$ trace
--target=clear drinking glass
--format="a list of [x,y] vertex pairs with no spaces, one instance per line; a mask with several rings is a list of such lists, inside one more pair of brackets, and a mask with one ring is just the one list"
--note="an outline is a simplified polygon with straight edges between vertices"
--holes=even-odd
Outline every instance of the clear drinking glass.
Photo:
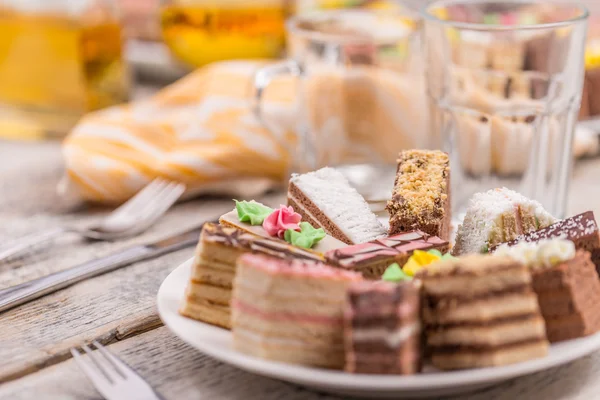
[[474,193],[501,186],[505,186],[541,202],[548,211],[558,217],[564,217],[572,162],[571,152],[574,130],[580,105],[584,73],[584,50],[588,12],[584,7],[570,3],[550,3],[546,1],[504,1],[465,0],[433,2],[425,10],[425,38],[428,92],[432,119],[432,147],[442,148],[450,153],[452,173],[453,214],[459,216]]
[[[259,102],[263,91],[274,78],[289,75],[297,76],[295,128],[297,141],[284,140],[282,145],[294,147],[290,151],[294,157],[292,172],[304,172],[326,166],[340,167],[355,187],[371,201],[382,201],[390,198],[398,152],[403,149],[419,147],[427,142],[428,121],[421,44],[421,23],[419,15],[394,11],[382,12],[353,10],[315,12],[294,17],[287,23],[287,44],[289,59],[263,68],[255,76],[255,86],[258,103],[257,112],[264,124],[276,133],[274,118],[264,118]],[[266,115],[272,115],[272,110],[264,110]]]

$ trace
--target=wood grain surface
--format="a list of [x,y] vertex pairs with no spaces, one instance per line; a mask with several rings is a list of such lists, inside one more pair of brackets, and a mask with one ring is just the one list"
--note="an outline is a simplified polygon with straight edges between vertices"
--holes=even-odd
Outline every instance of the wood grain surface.
[[[100,398],[70,360],[69,348],[95,339],[105,343],[115,343],[112,347],[145,376],[169,399],[205,398],[258,399],[326,399],[331,397],[243,372],[213,360],[191,349],[162,327],[155,310],[155,297],[159,285],[172,269],[192,255],[191,247],[147,262],[141,262],[81,283],[0,315],[0,383],[0,399],[93,399]],[[13,143],[0,141],[0,243],[12,238],[61,224],[88,224],[106,215],[107,209],[81,205],[77,199],[58,195],[56,189],[63,171],[59,143]],[[136,238],[115,243],[84,241],[70,235],[28,257],[0,266],[0,288],[9,286],[57,271],[134,244],[149,241],[188,229],[205,220],[213,218],[232,208],[229,201],[204,198],[180,204],[148,232]],[[595,381],[600,369],[600,355],[598,353],[570,365],[516,380],[462,399],[534,399],[541,398],[564,399],[594,399],[600,387]],[[600,160],[586,160],[578,163],[574,173],[569,210],[570,214],[590,209],[600,212],[600,187],[597,176],[600,171]],[[265,200],[275,205],[281,197],[273,196]]]
[[[342,397],[315,392],[289,384],[251,374],[214,360],[194,350],[170,333],[167,328],[162,327],[112,345],[108,347],[142,376],[167,399],[183,399],[306,400],[336,400]],[[598,399],[599,385],[596,378],[600,372],[600,352],[570,364],[521,378],[471,394],[448,398],[450,400],[479,400],[562,399],[589,400]],[[0,386],[0,400],[23,400],[30,399],[59,400],[102,399],[71,359]]]

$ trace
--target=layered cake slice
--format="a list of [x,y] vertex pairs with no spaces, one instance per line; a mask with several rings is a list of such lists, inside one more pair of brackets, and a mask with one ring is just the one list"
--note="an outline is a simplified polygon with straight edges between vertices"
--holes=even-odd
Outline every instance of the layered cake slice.
[[367,279],[379,279],[390,264],[397,262],[401,268],[408,260],[415,250],[427,250],[436,249],[443,253],[447,251],[449,246],[448,242],[435,236],[431,236],[421,231],[417,230],[398,234],[366,243],[346,247],[330,251],[324,255],[328,263],[343,269],[359,272]]
[[432,236],[437,236],[445,240],[449,240],[451,215],[450,204],[450,171],[448,154],[440,151],[414,150],[408,150],[400,153],[398,161],[398,168],[391,200],[387,204],[386,208],[390,216],[389,222],[390,224],[389,235],[418,229]]
[[254,252],[281,258],[295,258],[320,261],[321,257],[303,249],[291,246],[282,241],[262,238],[240,230],[211,223],[206,223],[203,229],[193,262],[190,280],[186,289],[184,301],[179,310],[182,315],[212,324],[226,328],[230,328],[230,303],[232,286],[237,258],[245,253]]
[[232,331],[234,348],[246,354],[277,361],[321,367],[342,369],[344,365],[343,324],[343,310],[349,285],[362,279],[360,274],[341,270],[319,263],[295,260],[289,261],[260,255],[246,254],[238,259],[232,302]]
[[531,287],[531,275],[527,267],[512,258],[486,255],[470,255],[465,257],[439,261],[418,272],[415,277],[423,283],[423,320],[425,327],[426,350],[434,366],[446,370],[495,366],[514,363],[547,355],[548,346],[543,319],[540,314],[537,298]]
[[421,365],[420,286],[418,282],[404,282],[399,284],[381,281],[367,281],[351,284],[348,293],[348,298],[344,312],[344,330],[346,354],[345,371],[354,373],[407,375],[419,373]]
[[[590,252],[592,261],[596,266],[597,271],[600,275],[600,235],[593,211],[586,212],[561,220],[547,227],[519,236],[515,240],[505,243],[510,247],[522,242],[538,242],[545,239],[561,238],[566,239],[574,243],[576,249],[586,250]],[[493,252],[497,247],[489,249]]]
[[458,227],[455,245],[453,249],[453,255],[460,255],[474,253],[487,253],[489,249],[501,243],[511,241],[523,234],[547,227],[554,223],[556,219],[543,209],[542,205],[538,202],[527,198],[518,193],[506,188],[496,188],[483,193],[476,193],[470,201],[462,224]]
[[321,227],[330,235],[349,245],[367,242],[386,235],[386,230],[371,210],[364,199],[349,183],[342,173],[335,169],[326,167],[316,171],[300,175],[293,175],[289,182],[288,195],[288,203],[308,222],[316,228]]
[[576,250],[573,242],[563,239],[552,239],[531,243],[523,242],[511,247],[504,245],[499,247],[495,255],[512,257],[528,266],[532,274],[532,286],[537,295],[542,314],[545,320],[547,335],[550,342],[554,342],[576,338],[592,334],[600,330],[600,281],[594,265],[591,261],[589,252],[584,250]]

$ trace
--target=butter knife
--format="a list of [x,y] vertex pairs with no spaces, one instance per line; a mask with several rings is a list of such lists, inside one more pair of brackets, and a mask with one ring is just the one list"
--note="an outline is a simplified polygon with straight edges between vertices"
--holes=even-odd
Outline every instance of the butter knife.
[[150,244],[137,245],[107,256],[86,262],[80,265],[11,287],[0,290],[0,312],[4,311],[74,284],[81,281],[122,267],[140,261],[156,257],[188,247],[194,246],[198,241],[203,224],[184,233],[177,234]]

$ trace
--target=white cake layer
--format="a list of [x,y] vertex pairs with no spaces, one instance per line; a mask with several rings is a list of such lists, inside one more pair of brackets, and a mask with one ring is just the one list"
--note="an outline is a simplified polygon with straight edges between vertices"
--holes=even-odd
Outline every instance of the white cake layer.
[[342,173],[332,168],[327,167],[313,172],[301,175],[293,175],[291,181],[302,193],[314,203],[316,207],[355,244],[367,242],[386,235],[386,230],[371,210],[362,196],[352,187]]

